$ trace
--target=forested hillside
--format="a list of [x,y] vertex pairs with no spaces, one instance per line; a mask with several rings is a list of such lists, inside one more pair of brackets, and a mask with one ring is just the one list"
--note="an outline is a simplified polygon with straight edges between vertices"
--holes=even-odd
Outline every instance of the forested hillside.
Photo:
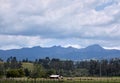
[[67,77],[73,76],[77,77],[82,76],[120,76],[120,58],[113,58],[109,60],[105,59],[101,60],[92,60],[79,61],[63,60],[58,59],[54,58],[51,59],[48,57],[41,59],[37,59],[33,61],[31,61],[28,59],[24,59],[21,61],[17,60],[17,58],[15,57],[10,57],[5,61],[4,62],[1,58],[0,61],[0,77],[4,77],[5,76],[9,78],[10,77],[27,77],[36,78],[40,77],[43,78],[47,78],[52,74],[58,74]]

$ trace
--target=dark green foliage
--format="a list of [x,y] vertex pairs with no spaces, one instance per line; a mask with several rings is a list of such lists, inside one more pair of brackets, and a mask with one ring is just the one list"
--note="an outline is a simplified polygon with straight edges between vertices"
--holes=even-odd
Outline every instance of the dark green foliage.
[[5,69],[3,60],[0,58],[0,78],[2,78],[5,74]]
[[49,69],[51,70],[46,70],[46,74],[45,76],[47,79],[50,75],[55,74],[56,74],[56,73],[54,69]]
[[118,58],[113,58],[115,59],[106,60],[106,59],[98,61],[98,60],[83,61],[77,62],[75,67],[78,68],[83,68],[88,70],[89,72],[89,76],[120,76],[120,59]]
[[6,77],[10,78],[8,77],[23,77],[25,75],[23,70],[21,69],[11,69],[7,71],[6,76]]
[[17,69],[22,67],[22,63],[19,61],[17,61],[16,57],[11,57],[7,59],[6,63],[4,63],[5,68],[7,69],[11,68],[9,69]]
[[86,69],[75,69],[73,72],[74,76],[77,77],[83,77],[81,76],[85,77],[89,76],[89,71]]
[[31,73],[30,77],[34,78],[38,78],[45,77],[46,73],[42,66],[39,64],[34,64],[34,68],[32,72]]
[[10,77],[18,77],[19,76],[19,72],[16,70],[12,70],[14,69],[7,71],[6,77],[7,75],[8,79]]
[[4,64],[2,63],[0,63],[0,78],[4,75],[5,71],[4,68]]
[[[120,60],[119,58],[115,58],[108,60],[105,59],[101,60],[93,60],[79,61],[75,62],[70,60],[66,60],[54,59],[56,58],[51,59],[48,57],[47,57],[43,59],[37,59],[34,61],[30,63],[31,65],[32,64],[32,68],[31,66],[29,68],[22,66],[23,64],[23,62],[17,60],[16,57],[12,57],[8,58],[6,62],[1,60],[0,65],[0,77],[6,76],[7,77],[22,77],[27,76],[25,77],[40,78],[47,78],[52,74],[57,74],[68,77],[77,76],[77,77],[82,76],[120,76]],[[22,61],[27,61],[28,64],[28,59]],[[28,66],[29,66],[29,65],[25,64]],[[33,69],[30,69],[31,68]]]
[[29,77],[30,75],[30,71],[26,68],[25,67],[24,72],[26,77]]
[[18,69],[19,77],[24,77],[25,75],[25,71],[24,73],[23,69]]

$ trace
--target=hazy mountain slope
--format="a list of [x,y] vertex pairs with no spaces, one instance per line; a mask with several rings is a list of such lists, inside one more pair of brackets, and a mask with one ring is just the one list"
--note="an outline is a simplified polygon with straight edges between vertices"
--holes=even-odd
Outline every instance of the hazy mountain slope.
[[92,45],[85,48],[80,49],[72,48],[73,47],[64,48],[60,46],[55,46],[47,48],[37,47],[29,48],[15,49],[9,50],[3,51],[5,50],[0,50],[0,58],[4,59],[4,60],[11,56],[14,56],[18,58],[19,59],[23,59],[27,58],[31,60],[34,60],[38,58],[43,58],[48,57],[53,58],[68,59],[74,60],[89,59],[93,58],[100,59],[107,58],[120,57],[120,50],[109,50],[105,49],[100,46],[96,44],[97,45]]

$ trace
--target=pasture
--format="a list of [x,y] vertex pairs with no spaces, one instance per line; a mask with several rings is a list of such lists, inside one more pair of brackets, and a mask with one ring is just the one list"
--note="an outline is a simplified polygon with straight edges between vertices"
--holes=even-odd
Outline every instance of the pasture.
[[120,83],[120,77],[66,77],[63,79],[44,79],[40,78],[38,79],[34,79],[28,78],[30,79],[26,78],[16,78],[4,79],[0,79],[0,83]]
[[22,66],[25,70],[26,68],[30,70],[31,72],[33,69],[33,63],[30,63],[24,62],[23,61]]

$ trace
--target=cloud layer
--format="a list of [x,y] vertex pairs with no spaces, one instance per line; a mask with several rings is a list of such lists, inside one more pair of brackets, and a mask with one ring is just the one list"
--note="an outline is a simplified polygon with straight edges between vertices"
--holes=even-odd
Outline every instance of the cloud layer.
[[0,47],[1,49],[5,49],[23,47],[30,47],[39,45],[44,46],[60,45],[65,46],[71,45],[72,46],[83,47],[88,45],[91,44],[97,43],[105,47],[120,47],[120,28],[119,30],[120,24],[120,1],[118,0],[18,0],[20,1],[12,0],[0,0],[0,38],[1,42],[0,43]]

